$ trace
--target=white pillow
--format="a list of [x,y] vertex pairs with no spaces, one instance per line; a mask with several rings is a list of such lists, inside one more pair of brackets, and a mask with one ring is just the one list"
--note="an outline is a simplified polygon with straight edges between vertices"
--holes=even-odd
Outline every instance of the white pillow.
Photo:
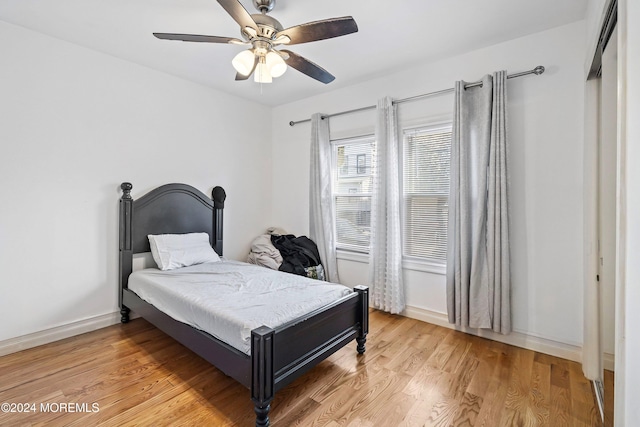
[[158,267],[162,270],[169,270],[182,267],[209,262],[216,262],[220,261],[220,257],[212,248],[209,241],[209,237],[207,233],[190,233],[186,234],[176,234],[148,235],[152,255]]

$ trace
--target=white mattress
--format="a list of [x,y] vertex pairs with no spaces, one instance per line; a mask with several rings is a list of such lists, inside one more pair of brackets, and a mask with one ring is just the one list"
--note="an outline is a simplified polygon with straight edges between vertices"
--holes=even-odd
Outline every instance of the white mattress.
[[275,328],[350,294],[352,290],[345,286],[272,270],[251,264],[227,260],[209,263],[165,271],[153,268],[136,271],[130,275],[128,287],[139,296],[176,320],[193,326],[210,334],[249,355],[251,330],[263,325]]

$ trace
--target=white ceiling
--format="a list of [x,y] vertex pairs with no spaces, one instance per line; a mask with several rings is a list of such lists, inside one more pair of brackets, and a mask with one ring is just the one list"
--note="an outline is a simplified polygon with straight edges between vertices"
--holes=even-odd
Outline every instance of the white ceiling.
[[[291,50],[318,64],[336,76],[336,80],[327,86],[291,69],[273,83],[261,85],[251,80],[236,82],[231,60],[244,47],[220,44],[188,43],[155,39],[151,32],[165,32],[240,37],[238,25],[215,0],[0,0],[0,19],[48,35],[199,83],[266,105],[280,105],[380,76],[411,65],[466,52],[583,19],[587,2],[580,0],[401,0],[397,1],[369,0],[334,0],[312,1],[278,0],[271,15],[280,21],[285,28],[310,21],[352,15],[360,28],[357,33],[333,39],[291,46]],[[249,13],[257,13],[250,0],[240,0]]]

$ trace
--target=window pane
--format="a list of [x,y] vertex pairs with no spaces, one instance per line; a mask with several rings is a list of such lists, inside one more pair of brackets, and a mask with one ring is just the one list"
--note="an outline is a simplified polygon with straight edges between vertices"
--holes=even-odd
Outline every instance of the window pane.
[[352,247],[353,249],[368,250],[370,238],[371,200],[371,196],[336,196],[336,224],[337,240],[338,246],[348,247]]
[[372,181],[371,171],[373,147],[373,143],[372,138],[354,140],[353,142],[343,141],[339,144],[335,144],[335,150],[336,164],[338,172],[337,180],[336,193],[348,193],[359,192],[370,193]]
[[344,140],[334,144],[335,173],[334,192],[334,200],[336,212],[336,223],[337,247],[368,252],[370,237],[371,198],[372,178],[371,171],[373,148],[373,137],[364,137],[348,140]]
[[446,126],[427,127],[405,132],[404,139],[403,183],[404,203],[404,255],[421,258],[444,265],[446,261],[450,150],[451,142],[451,125]]
[[405,200],[406,217],[405,232],[405,255],[416,257],[426,258],[432,261],[437,261],[444,264],[446,260],[447,236],[448,197],[433,197],[415,196],[409,197]]
[[449,187],[449,168],[451,137],[451,128],[447,130],[427,131],[410,134],[405,137],[404,190],[409,193],[435,193],[447,195]]

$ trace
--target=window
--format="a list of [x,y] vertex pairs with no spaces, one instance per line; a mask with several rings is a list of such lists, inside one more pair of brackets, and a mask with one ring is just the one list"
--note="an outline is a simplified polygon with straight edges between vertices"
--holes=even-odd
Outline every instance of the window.
[[446,264],[450,152],[452,133],[451,124],[405,130],[403,145],[403,237],[404,244],[403,253],[404,258],[421,259],[441,265]]
[[349,156],[343,154],[341,161],[341,165],[339,169],[340,172],[339,172],[341,176],[345,176],[349,174]]
[[337,172],[334,177],[334,201],[336,212],[336,228],[337,248],[345,249],[362,252],[368,252],[370,239],[371,203],[372,180],[371,169],[374,141],[373,136],[369,136],[336,141],[333,141],[334,167]]
[[366,154],[358,154],[357,157],[357,173],[359,174],[363,174],[367,173],[366,168]]
[[[402,201],[403,259],[444,266],[446,262],[450,151],[452,132],[451,124],[407,129],[403,132],[402,151]],[[373,136],[362,137],[333,141],[334,169],[334,202],[336,211],[336,248],[364,253],[368,253],[370,241],[371,197],[373,182],[371,166],[375,150],[375,141]]]

